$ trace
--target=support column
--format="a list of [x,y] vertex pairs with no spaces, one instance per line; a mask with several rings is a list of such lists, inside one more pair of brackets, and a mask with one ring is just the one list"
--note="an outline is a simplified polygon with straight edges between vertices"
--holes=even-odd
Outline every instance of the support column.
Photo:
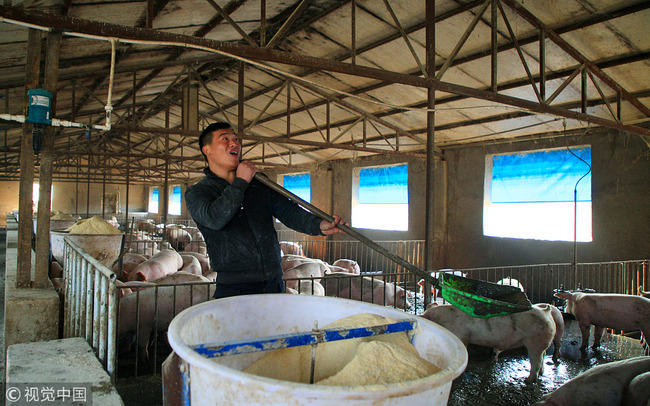
[[[435,250],[434,206],[435,188],[434,190],[435,177],[435,112],[431,111],[435,108],[435,87],[431,85],[428,89],[428,101],[427,106],[430,111],[427,112],[427,150],[426,184],[425,243],[425,271],[430,272],[434,270]],[[430,78],[435,77],[435,0],[426,0],[426,61],[427,73]]]
[[[33,225],[33,201],[32,197],[34,176],[34,154],[32,146],[32,125],[24,122],[21,143],[20,166],[19,205],[18,250],[16,288],[22,288],[31,287],[31,260]],[[25,103],[24,114],[27,115],[27,108],[28,102],[27,91],[38,87],[40,68],[41,44],[41,31],[34,29],[29,29],[28,45],[26,62],[25,81]]]
[[199,123],[198,114],[198,95],[199,85],[197,81],[191,73],[188,73],[187,82],[182,91],[182,129],[198,130],[198,121]]
[[[39,177],[39,191],[38,214],[36,244],[34,288],[44,288],[48,286],[49,268],[50,224],[53,160],[54,137],[58,130],[49,125],[45,130],[45,137],[41,154]],[[61,41],[61,35],[57,32],[49,32],[47,38],[44,85],[45,89],[51,92],[53,96],[51,104],[51,117],[55,117],[56,105],[56,93],[58,78],[59,60]]]

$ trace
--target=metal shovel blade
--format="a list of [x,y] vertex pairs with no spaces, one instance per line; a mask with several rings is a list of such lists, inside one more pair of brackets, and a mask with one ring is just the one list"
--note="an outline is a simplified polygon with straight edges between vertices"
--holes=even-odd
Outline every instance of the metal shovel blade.
[[[439,286],[443,298],[470,316],[485,318],[515,313],[530,310],[532,306],[525,293],[516,287],[483,281],[447,274],[439,280],[390,251],[366,237],[351,227],[344,225],[338,225],[337,227],[370,248],[390,259],[411,272],[435,286]],[[255,173],[255,179],[272,189],[302,206],[322,219],[331,222],[335,221],[333,217],[295,195],[277,184],[261,173]]]

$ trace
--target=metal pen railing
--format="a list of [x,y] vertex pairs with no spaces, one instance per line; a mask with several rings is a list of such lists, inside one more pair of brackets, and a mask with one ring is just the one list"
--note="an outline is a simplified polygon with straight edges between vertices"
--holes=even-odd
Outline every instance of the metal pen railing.
[[117,308],[118,310],[117,290],[114,282],[117,276],[106,267],[66,237],[64,249],[64,318],[63,334],[64,338],[75,337],[83,337],[93,349],[97,357],[113,381],[115,380],[116,362]]

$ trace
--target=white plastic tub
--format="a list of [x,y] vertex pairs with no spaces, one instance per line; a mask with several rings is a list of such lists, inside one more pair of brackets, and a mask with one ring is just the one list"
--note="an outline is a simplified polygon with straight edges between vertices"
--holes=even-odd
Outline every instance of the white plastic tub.
[[288,405],[446,405],[453,380],[463,372],[467,364],[467,351],[459,339],[444,328],[418,316],[419,326],[412,342],[421,357],[441,368],[440,372],[421,379],[396,384],[349,387],[304,384],[265,378],[240,371],[265,354],[260,352],[220,358],[209,359],[190,349],[192,345],[244,339],[250,339],[311,330],[316,320],[321,327],[342,318],[361,313],[372,313],[399,320],[416,317],[398,310],[358,301],[329,297],[281,294],[239,296],[210,301],[186,309],[175,317],[169,327],[168,336],[171,346],[177,355],[189,364],[189,389],[191,405]]

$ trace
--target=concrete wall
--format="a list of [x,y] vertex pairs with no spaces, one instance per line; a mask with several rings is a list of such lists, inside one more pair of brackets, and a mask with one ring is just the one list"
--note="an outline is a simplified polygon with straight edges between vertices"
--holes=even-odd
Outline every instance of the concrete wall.
[[[640,137],[623,135],[614,131],[592,130],[589,134],[566,140],[562,138],[500,144],[445,150],[445,161],[436,160],[433,204],[435,229],[434,256],[436,268],[455,268],[567,262],[573,262],[574,242],[563,242],[487,237],[483,235],[483,209],[485,162],[487,154],[563,147],[567,145],[592,145],[592,181],[593,243],[578,243],[578,262],[589,262],[650,258],[650,239],[647,234],[650,227],[650,154],[648,146]],[[340,215],[350,220],[351,210],[352,174],[355,167],[382,164],[409,163],[409,231],[403,232],[358,229],[373,241],[425,239],[426,181],[426,160],[414,158],[370,158],[332,162],[327,172],[312,171],[312,203],[327,212]],[[332,237],[337,240],[352,240],[346,234],[338,234]],[[329,206],[321,197],[331,193],[333,197]],[[318,173],[328,173],[327,179]]]
[[650,159],[648,145],[638,136],[621,135],[614,131],[594,131],[576,138],[524,142],[450,150],[445,153],[449,170],[448,223],[447,260],[442,265],[455,268],[569,262],[573,261],[573,242],[558,242],[487,237],[483,236],[483,188],[486,154],[546,148],[564,147],[566,141],[570,145],[592,145],[592,229],[593,241],[588,243],[578,243],[578,262],[592,262],[650,258],[650,239],[647,232],[650,227]]
[[[116,209],[123,213],[126,208],[126,186],[107,184],[104,190],[103,184],[90,184],[90,192],[87,183],[59,182],[53,182],[53,186],[51,208],[65,213],[78,214],[84,217],[87,211],[91,214],[102,213],[102,197],[105,193],[106,216],[116,213]],[[0,181],[0,213],[4,214],[18,209],[19,181]],[[148,199],[148,186],[140,185],[130,185],[129,190],[129,212],[147,211]],[[0,218],[0,226],[5,226],[5,218],[3,214]],[[89,197],[90,204],[86,205]]]
[[0,181],[0,227],[6,227],[6,219],[5,215],[19,208],[19,182],[5,181]]

